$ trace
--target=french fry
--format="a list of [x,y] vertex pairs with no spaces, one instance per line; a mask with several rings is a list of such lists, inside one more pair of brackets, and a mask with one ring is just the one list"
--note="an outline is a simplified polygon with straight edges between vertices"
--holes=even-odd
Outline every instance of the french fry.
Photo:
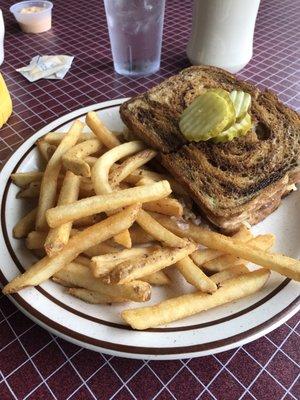
[[37,214],[37,208],[35,208],[24,216],[21,219],[14,227],[13,230],[13,237],[19,239],[17,238],[21,238],[25,237],[34,229],[36,216]]
[[100,243],[96,245],[89,248],[83,252],[85,255],[91,258],[97,256],[109,253],[118,252],[120,251],[120,249],[111,245],[107,243]]
[[134,171],[142,166],[148,162],[156,156],[157,152],[153,150],[149,149],[145,149],[132,156],[126,160],[120,165],[115,168],[109,175],[109,180],[111,187],[116,187],[129,175]]
[[38,198],[40,193],[41,182],[39,181],[35,182],[31,182],[28,186],[28,187],[21,190],[16,196],[16,198]]
[[73,261],[76,263],[81,264],[85,266],[90,268],[91,260],[90,258],[80,255]]
[[35,182],[39,182],[41,181],[43,176],[43,172],[39,171],[32,171],[28,172],[22,172],[12,173],[10,177],[14,184],[22,188],[26,188],[30,183]]
[[241,275],[223,282],[221,287],[212,294],[197,292],[166,300],[158,304],[153,306],[127,310],[122,312],[122,318],[133,328],[139,330],[143,330],[172,322],[227,303],[250,295],[262,288],[265,284],[269,276],[269,271],[261,269],[256,271]]
[[85,217],[80,218],[74,221],[73,222],[73,226],[76,228],[80,228],[90,226],[104,219],[98,214],[94,214],[96,215],[92,215]]
[[140,244],[145,244],[150,242],[155,241],[155,239],[141,228],[140,226],[135,223],[129,230],[132,242],[133,245]]
[[85,302],[92,304],[100,304],[121,303],[126,301],[126,300],[122,298],[114,297],[110,296],[94,291],[89,290],[82,288],[67,288],[67,293]]
[[53,207],[56,195],[57,187],[57,182],[61,167],[61,162],[63,154],[75,145],[81,132],[83,128],[83,124],[77,119],[72,125],[68,133],[61,142],[57,148],[55,152],[51,158],[48,163],[42,179],[39,200],[37,216],[36,221],[36,230],[47,230],[46,212],[49,208]]
[[[207,262],[218,258],[219,257],[224,255],[225,254],[220,251],[212,249],[200,249],[202,250],[198,250],[192,254],[191,253],[191,257],[195,263],[199,266],[201,266]],[[252,239],[253,237],[249,229],[244,226],[242,226],[239,231],[232,236],[234,238],[239,240],[243,242],[246,242]]]
[[114,237],[115,242],[119,244],[128,249],[129,249],[132,247],[132,243],[129,231],[128,230],[124,230],[126,231],[122,232]]
[[[49,257],[51,257],[59,252],[67,243],[69,239],[72,226],[72,222],[68,222],[50,230],[47,236],[45,243],[45,250]],[[57,205],[64,205],[72,203],[78,199],[80,182],[80,177],[76,175],[71,171],[67,171],[65,176],[59,196]]]
[[[215,259],[210,261],[203,264],[203,268],[211,272],[217,272],[222,271],[232,266],[241,264],[245,264],[247,261],[235,256],[231,255],[223,255]],[[266,251],[270,249],[273,245],[275,240],[275,236],[270,234],[265,235],[260,235],[254,238],[247,242],[250,246],[259,249]]]
[[235,277],[249,272],[249,270],[245,265],[241,264],[242,265],[237,265],[226,269],[211,276],[210,277],[211,280],[217,285],[219,285],[225,281],[229,279],[231,279]]
[[188,229],[182,231],[174,221],[162,215],[157,214],[155,217],[161,224],[174,233],[180,236],[183,235],[192,239],[196,242],[208,247],[221,251],[226,254],[230,254],[254,263],[261,266],[275,271],[281,274],[297,281],[300,281],[300,261],[280,254],[272,253],[268,253],[262,250],[254,248],[235,239],[206,229],[205,228],[189,224]]
[[90,156],[86,156],[84,159],[84,160],[91,168],[94,165],[98,158],[99,157]]
[[169,285],[171,282],[170,278],[161,270],[143,277],[141,280],[147,282],[152,285],[157,286],[162,286]]
[[43,249],[46,238],[48,233],[46,232],[37,231],[33,231],[29,233],[25,241],[25,244],[28,249],[33,250]]
[[54,145],[50,144],[45,141],[41,139],[37,141],[37,147],[40,154],[44,160],[44,161],[48,162],[56,150],[57,147]]
[[109,172],[113,164],[124,157],[129,156],[140,151],[144,149],[144,144],[140,141],[131,142],[125,143],[115,147],[104,154],[99,158],[93,167],[91,175],[92,180],[95,191],[98,195],[109,193],[113,191],[109,183]]
[[189,283],[194,286],[198,289],[203,292],[210,293],[216,292],[217,288],[216,284],[208,277],[205,274],[200,268],[195,265],[189,256],[187,256],[176,263],[176,267],[180,272],[186,280]]
[[172,198],[166,198],[155,201],[149,202],[143,204],[143,209],[147,211],[155,212],[170,216],[181,217],[182,217],[183,213],[183,207],[181,203],[177,200]]
[[182,248],[186,246],[188,241],[177,236],[165,228],[160,224],[149,214],[145,210],[140,210],[138,215],[136,221],[142,228],[154,238],[162,243],[166,246],[173,247],[180,247]]
[[70,285],[76,286],[101,293],[101,294],[113,297],[117,297],[138,302],[143,302],[149,300],[151,295],[151,288],[148,283],[141,281],[136,281],[123,285],[109,285],[94,277],[88,267],[86,267],[80,264],[70,263],[54,274],[54,277],[63,281]]
[[90,139],[78,144],[70,149],[64,154],[62,158],[64,167],[68,170],[72,171],[74,174],[79,175],[85,177],[91,177],[91,170],[90,165],[86,162],[85,157],[91,154],[95,153],[101,149],[102,143],[96,138],[94,139]]
[[155,251],[151,254],[137,257],[132,260],[127,260],[116,266],[116,267],[110,274],[103,278],[109,282],[122,284],[149,275],[175,263],[188,255],[194,251],[196,246],[191,242],[183,248],[175,248],[171,249],[167,248],[163,248]]
[[80,218],[103,212],[113,211],[122,207],[128,206],[135,203],[156,200],[168,196],[171,191],[170,187],[167,181],[162,181],[146,187],[138,187],[127,189],[120,191],[98,196],[94,196],[80,200],[71,204],[58,206],[46,211],[48,225],[52,228],[54,228],[64,223],[73,221]]
[[126,260],[132,259],[138,256],[151,254],[157,247],[145,247],[143,248],[134,248],[123,250],[119,252],[109,253],[102,255],[94,257],[91,260],[90,267],[92,272],[95,277],[101,277],[109,273],[119,264]]
[[99,118],[97,114],[94,111],[87,113],[86,118],[86,123],[90,129],[91,129],[94,134],[100,141],[102,143],[109,149],[110,149],[117,146],[121,144],[121,143],[117,137],[107,128],[105,126]]
[[[43,136],[42,140],[47,142],[48,143],[53,145],[58,146],[61,142],[66,136],[67,133],[65,132],[49,132],[49,133],[44,136]],[[95,135],[91,132],[81,132],[78,138],[78,141],[76,142],[80,143],[87,140],[96,138],[95,137]]]
[[24,273],[14,279],[4,287],[3,292],[5,294],[13,293],[18,291],[27,286],[35,286],[39,284],[54,275],[54,274],[74,260],[78,255],[88,249],[92,246],[102,242],[110,238],[119,232],[130,227],[135,219],[140,207],[136,205],[128,208],[80,232],[71,238],[64,248],[57,254],[50,258],[47,256],[32,266]]

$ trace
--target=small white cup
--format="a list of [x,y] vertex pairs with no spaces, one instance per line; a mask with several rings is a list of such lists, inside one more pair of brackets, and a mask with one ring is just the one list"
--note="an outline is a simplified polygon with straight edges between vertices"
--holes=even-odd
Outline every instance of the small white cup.
[[1,9],[0,10],[0,66],[3,63],[4,59],[4,41],[5,29],[3,17]]
[[[50,1],[42,0],[41,1],[35,0],[30,1],[24,1],[17,3],[10,7],[10,11],[14,16],[18,23],[22,31],[26,33],[40,33],[45,32],[51,29],[52,23],[52,11],[53,5]],[[37,12],[28,12],[24,11],[32,8],[38,8]]]
[[194,0],[193,13],[192,34],[187,47],[187,56],[193,65],[198,65],[202,64],[216,66],[228,70],[229,72],[236,73],[246,66],[252,57],[253,51],[253,38],[256,19],[260,2],[260,0]]

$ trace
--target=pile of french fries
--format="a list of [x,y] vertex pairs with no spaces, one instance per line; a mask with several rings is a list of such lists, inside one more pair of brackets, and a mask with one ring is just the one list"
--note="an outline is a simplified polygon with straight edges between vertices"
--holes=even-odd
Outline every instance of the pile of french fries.
[[[150,299],[152,286],[172,285],[172,270],[178,271],[186,281],[195,288],[194,292],[167,299],[154,306],[127,309],[120,315],[132,328],[141,330],[168,323],[249,295],[263,287],[268,279],[271,269],[294,280],[300,280],[300,262],[286,256],[269,252],[274,243],[275,235],[267,234],[254,237],[248,228],[242,227],[233,237],[227,237],[184,219],[185,209],[180,200],[184,198],[186,203],[190,203],[188,196],[179,184],[169,176],[152,171],[148,163],[155,158],[156,152],[139,141],[125,141],[123,136],[109,131],[93,111],[86,115],[86,123],[91,132],[83,132],[85,124],[76,119],[67,133],[50,132],[37,142],[37,148],[45,164],[45,170],[11,174],[11,180],[21,188],[17,198],[29,199],[32,204],[36,198],[37,207],[22,218],[13,229],[14,238],[25,238],[26,247],[34,252],[40,259],[23,274],[15,278],[3,288],[3,294],[15,293],[25,287],[38,285],[49,278],[65,287],[68,293],[86,302],[95,304],[131,302],[145,302]],[[263,267],[250,271],[246,265],[249,261]]]

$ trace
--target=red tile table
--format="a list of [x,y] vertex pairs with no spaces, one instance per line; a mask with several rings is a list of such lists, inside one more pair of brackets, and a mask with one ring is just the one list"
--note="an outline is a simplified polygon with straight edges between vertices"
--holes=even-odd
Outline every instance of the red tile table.
[[[235,350],[209,357],[166,362],[130,360],[98,354],[75,346],[48,333],[20,313],[7,298],[0,295],[0,399],[72,400],[107,399],[124,400],[128,399],[151,400],[185,399],[250,400],[296,400],[300,398],[299,366],[300,358],[300,335],[299,315],[295,316],[273,332],[254,342]],[[0,159],[1,165],[21,143],[36,131],[54,119],[80,107],[107,100],[130,96],[139,93],[189,65],[185,53],[185,49],[191,21],[191,0],[167,0],[161,71],[146,78],[130,79],[116,75],[113,71],[102,0],[58,0],[54,1],[53,28],[51,32],[39,35],[25,35],[20,32],[8,10],[13,1],[1,0],[0,5],[4,13],[6,29],[5,61],[1,68],[13,98],[14,114],[0,132]],[[256,28],[254,58],[240,76],[273,89],[285,103],[300,111],[299,74],[300,2],[292,0],[262,0]],[[63,81],[44,80],[31,84],[14,70],[28,63],[31,58],[38,54],[74,54],[75,59],[71,69]]]

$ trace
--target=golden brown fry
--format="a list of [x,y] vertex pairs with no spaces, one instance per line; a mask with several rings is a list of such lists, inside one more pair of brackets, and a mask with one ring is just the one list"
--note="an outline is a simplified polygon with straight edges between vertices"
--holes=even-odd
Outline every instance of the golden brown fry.
[[143,204],[143,209],[147,211],[156,212],[169,216],[182,217],[183,213],[183,207],[181,203],[177,200],[172,198],[165,198],[156,201],[148,202]]
[[[203,268],[209,271],[214,272],[218,272],[226,269],[235,265],[245,264],[247,261],[235,256],[231,255],[223,255],[215,259],[210,261],[203,264]],[[265,235],[260,235],[254,238],[247,242],[248,245],[252,247],[266,251],[270,249],[273,245],[275,240],[275,236],[271,234]]]
[[147,247],[142,248],[134,248],[123,250],[119,252],[109,253],[102,255],[94,257],[91,260],[90,267],[92,272],[95,277],[100,277],[105,275],[109,273],[119,264],[126,260],[132,259],[138,256],[151,254],[157,247]]
[[109,149],[110,149],[121,144],[121,143],[117,137],[107,128],[105,126],[99,118],[97,114],[94,111],[90,112],[86,115],[86,123],[95,135],[100,141],[102,143]]
[[109,175],[109,180],[111,187],[115,188],[129,175],[134,171],[140,167],[148,162],[156,156],[157,152],[153,150],[149,149],[145,149],[132,156],[126,160],[120,165],[115,168]]
[[272,253],[268,253],[262,250],[254,248],[235,239],[206,229],[205,228],[189,224],[188,229],[182,231],[174,221],[162,215],[157,214],[155,217],[161,224],[174,233],[180,236],[184,235],[205,246],[221,251],[226,254],[231,254],[264,267],[275,271],[294,280],[299,281],[300,279],[300,261],[280,254]]
[[210,276],[210,279],[217,285],[218,285],[227,280],[235,277],[249,272],[249,270],[246,266],[241,264],[242,265],[237,265],[229,268],[225,270],[214,274],[215,275]]
[[115,247],[108,243],[100,243],[96,245],[91,247],[84,251],[84,254],[91,258],[97,256],[109,253],[118,252],[120,251],[120,248]]
[[94,277],[88,267],[86,267],[80,264],[70,263],[54,274],[54,277],[59,279],[65,282],[69,285],[75,286],[98,292],[105,295],[139,302],[143,302],[149,300],[151,295],[151,288],[148,283],[141,281],[136,281],[123,285],[109,285]]
[[40,154],[45,161],[48,162],[56,150],[57,147],[54,145],[50,144],[45,141],[41,139],[37,141],[37,147]]
[[[126,248],[129,249],[132,247],[132,243],[129,231],[128,230],[124,230],[126,231],[122,232],[114,237],[114,239],[116,243],[121,245]],[[110,215],[109,213],[108,215]]]
[[168,196],[171,191],[170,187],[167,181],[162,181],[146,187],[138,187],[127,189],[120,191],[98,196],[93,196],[89,198],[82,199],[69,205],[58,206],[46,211],[48,225],[53,228],[67,222],[73,221],[80,218],[96,214],[102,212],[113,211],[122,207],[128,206],[138,202],[143,203],[141,202],[156,200]]
[[73,225],[75,228],[79,228],[91,226],[92,225],[104,219],[98,214],[94,214],[96,215],[92,215],[85,217],[83,217],[74,221],[73,220]]
[[39,182],[41,181],[43,176],[43,172],[39,171],[31,171],[29,172],[19,172],[11,174],[10,178],[11,178],[14,184],[22,188],[26,188],[30,183],[35,182]]
[[125,302],[126,300],[122,298],[109,296],[98,292],[89,290],[82,288],[70,288],[66,291],[73,296],[85,302],[92,304],[103,304],[118,303]]
[[182,247],[182,248],[186,246],[188,241],[177,236],[165,228],[160,224],[149,214],[145,210],[140,210],[140,211],[137,217],[136,222],[148,233],[155,239],[161,242],[166,246],[173,247]]
[[96,138],[94,139],[90,139],[78,144],[70,149],[63,155],[62,159],[64,167],[68,170],[72,171],[74,174],[83,176],[84,177],[91,177],[91,170],[90,165],[86,162],[85,157],[91,154],[95,153],[101,149],[102,145],[100,141]]
[[127,310],[122,312],[122,317],[132,328],[142,330],[166,324],[198,313],[247,296],[261,289],[265,284],[269,276],[269,271],[261,269],[256,271],[241,275],[235,278],[223,282],[221,287],[217,291],[212,294],[197,292],[166,300],[158,304],[153,306]]
[[99,158],[97,157],[92,156],[88,156],[84,158],[84,160],[90,167],[94,167],[93,166],[97,160]]
[[46,212],[48,209],[54,206],[57,188],[57,182],[61,167],[61,162],[63,154],[76,144],[78,138],[83,128],[83,124],[77,119],[72,125],[68,133],[61,142],[57,148],[55,152],[49,161],[43,176],[40,192],[38,209],[36,221],[36,230],[47,230]]
[[205,274],[201,269],[194,264],[190,257],[187,256],[176,263],[176,267],[180,272],[186,280],[189,283],[194,286],[198,289],[203,292],[210,293],[216,292],[217,288],[216,284],[208,277]]
[[14,227],[13,230],[13,237],[16,238],[20,238],[25,237],[34,229],[36,216],[37,214],[37,208],[35,208],[24,216],[21,219]]
[[[57,146],[61,143],[62,139],[65,138],[65,137],[67,133],[65,132],[51,132],[43,136],[42,140],[45,141],[50,144]],[[95,138],[95,135],[91,132],[81,132],[78,139],[78,143],[80,143],[86,140],[93,139]]]
[[106,278],[108,282],[123,284],[143,277],[153,273],[173,264],[185,257],[195,250],[196,246],[190,242],[185,248],[163,248],[155,251],[148,255],[137,257],[131,260],[127,260],[118,265]]
[[26,239],[25,244],[28,249],[33,250],[43,249],[44,244],[47,236],[47,232],[33,231],[29,233]]
[[[69,239],[72,226],[72,222],[68,222],[50,230],[46,239],[45,244],[45,250],[49,257],[51,257],[59,252],[67,243]],[[71,171],[67,171],[65,176],[59,196],[57,205],[64,205],[72,203],[78,199],[80,182],[80,177],[76,175]]]
[[16,196],[16,198],[38,198],[40,193],[41,182],[32,182],[27,186],[29,187],[25,188],[18,192],[18,193]]
[[35,286],[46,280],[72,261],[81,253],[88,249],[92,246],[102,242],[110,238],[119,232],[129,228],[134,221],[139,210],[139,207],[135,205],[127,208],[123,211],[108,218],[80,232],[71,238],[62,251],[51,258],[47,256],[32,266],[24,273],[14,279],[4,287],[3,292],[5,294],[16,292],[27,286]]
[[161,270],[143,277],[141,280],[147,282],[152,285],[157,286],[162,286],[169,285],[171,282],[170,278]]
[[144,244],[155,241],[155,239],[141,228],[140,226],[135,223],[129,230],[132,242],[133,245],[140,244]]

